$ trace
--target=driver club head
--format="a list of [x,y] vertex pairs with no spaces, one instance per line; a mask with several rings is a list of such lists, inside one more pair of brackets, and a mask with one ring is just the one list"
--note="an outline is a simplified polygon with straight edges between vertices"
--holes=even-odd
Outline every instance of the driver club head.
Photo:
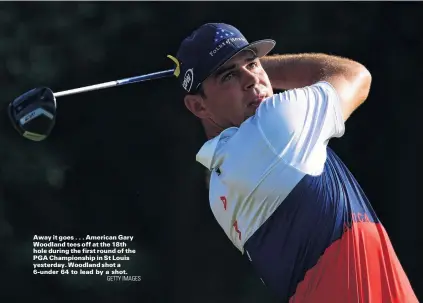
[[23,94],[10,103],[8,107],[8,114],[11,122],[15,129],[24,137],[33,141],[41,141],[47,138],[51,132],[55,124],[56,118],[56,100],[53,91],[45,86],[40,88],[35,88]]

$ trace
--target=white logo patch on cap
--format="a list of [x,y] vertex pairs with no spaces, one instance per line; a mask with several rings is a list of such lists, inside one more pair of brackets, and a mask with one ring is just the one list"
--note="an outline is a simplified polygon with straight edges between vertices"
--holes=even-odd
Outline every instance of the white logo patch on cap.
[[182,85],[185,90],[189,92],[190,92],[193,82],[194,75],[193,73],[193,69],[189,69],[185,72],[184,79]]

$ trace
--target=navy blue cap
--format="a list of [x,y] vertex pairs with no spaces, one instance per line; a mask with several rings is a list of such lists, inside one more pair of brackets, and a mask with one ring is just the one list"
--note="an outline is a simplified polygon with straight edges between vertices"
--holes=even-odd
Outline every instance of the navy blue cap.
[[258,57],[266,56],[274,47],[276,43],[274,40],[268,39],[261,40],[250,43],[247,40],[238,29],[230,25],[222,23],[207,23],[198,28],[188,37],[183,40],[175,57],[171,56],[167,56],[176,63],[175,74],[184,90],[191,93],[195,93],[203,81],[212,74],[219,68],[241,51],[247,49],[253,49]]

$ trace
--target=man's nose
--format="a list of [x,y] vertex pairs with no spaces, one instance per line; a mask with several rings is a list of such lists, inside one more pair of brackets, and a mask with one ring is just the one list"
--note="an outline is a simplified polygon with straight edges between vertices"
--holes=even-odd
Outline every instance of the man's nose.
[[243,85],[245,90],[251,89],[253,87],[257,84],[259,83],[259,78],[257,74],[253,73],[249,70],[247,68],[243,68],[242,70],[243,78],[244,85]]

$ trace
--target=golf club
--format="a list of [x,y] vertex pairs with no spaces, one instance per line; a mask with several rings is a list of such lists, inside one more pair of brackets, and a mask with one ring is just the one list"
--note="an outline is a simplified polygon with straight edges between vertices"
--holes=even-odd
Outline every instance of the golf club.
[[56,118],[56,98],[64,96],[86,92],[145,81],[169,77],[173,75],[178,75],[179,66],[175,69],[171,69],[152,73],[93,85],[63,91],[54,93],[50,88],[46,87],[35,88],[21,95],[8,105],[8,116],[14,127],[21,136],[33,141],[41,141],[47,138],[51,132],[55,124]]

